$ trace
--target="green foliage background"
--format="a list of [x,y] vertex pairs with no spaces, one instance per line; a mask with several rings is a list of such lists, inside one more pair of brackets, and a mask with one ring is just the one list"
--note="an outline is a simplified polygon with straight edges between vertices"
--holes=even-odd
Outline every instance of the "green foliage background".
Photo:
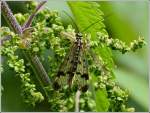
[[[138,2],[128,1],[130,2],[102,2],[101,4],[103,12],[107,15],[109,15],[105,20],[105,24],[107,27],[110,36],[114,38],[118,38],[127,42],[129,42],[134,39],[136,39],[139,35],[144,37],[147,43],[148,41],[148,13],[149,15],[148,6],[148,1]],[[121,86],[124,87],[128,88],[130,92],[130,104],[135,107],[137,111],[148,111],[148,103],[149,105],[148,97],[149,99],[148,78],[148,45],[134,53],[128,53],[124,55],[119,55],[121,54],[117,52],[113,52],[114,54],[115,61],[117,65],[118,68],[115,70],[115,74],[118,81]]]
[[[134,2],[128,1],[130,2],[97,2],[101,5],[100,9],[104,12],[104,22],[108,33],[110,37],[114,38],[118,38],[128,43],[134,39],[137,39],[139,35],[144,37],[147,43],[148,41],[148,1],[139,2],[134,1]],[[146,46],[135,53],[128,53],[122,56],[121,53],[112,51],[115,59],[115,63],[117,67],[114,71],[118,82],[121,87],[126,88],[130,91],[130,99],[129,104],[134,107],[135,107],[136,111],[148,111],[148,55],[148,46]],[[19,92],[20,92],[20,81],[15,77],[13,72],[7,69],[7,65],[5,70],[8,74],[2,77],[3,80],[2,83],[5,88],[3,92],[2,99],[2,110],[5,111],[43,111],[48,109],[46,103],[42,105],[40,104],[33,108],[27,105],[20,101],[21,99]],[[94,10],[94,7],[89,10],[90,12],[84,17],[81,11],[76,7],[79,7],[83,4],[79,4],[71,2],[61,1],[49,0],[46,5],[52,10],[58,10],[62,16],[63,22],[67,24],[71,22],[70,18],[67,17],[62,11],[64,10],[72,16],[75,20],[80,30],[81,30],[99,18],[96,16],[95,20],[91,20],[90,16],[93,16],[97,14],[92,14],[92,10]],[[97,101],[101,106],[101,102],[105,101],[107,107],[107,103],[105,99],[98,95],[105,95],[100,93],[106,93],[104,92],[98,92],[97,95]],[[91,32],[94,38],[95,33],[94,28],[99,28],[99,23],[91,27],[87,32]],[[101,111],[107,109],[104,105],[98,110]],[[111,52],[104,50],[100,50],[108,52],[106,56],[112,56]],[[110,58],[110,66],[113,64]],[[23,8],[18,9],[13,11],[19,11]],[[84,20],[81,20],[81,16],[82,18]],[[13,8],[13,3],[12,6]]]

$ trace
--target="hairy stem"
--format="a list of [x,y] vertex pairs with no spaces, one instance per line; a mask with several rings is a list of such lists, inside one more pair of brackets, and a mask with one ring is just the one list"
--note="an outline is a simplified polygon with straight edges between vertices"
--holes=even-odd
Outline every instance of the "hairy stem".
[[34,11],[25,23],[22,28],[23,31],[25,28],[26,28],[31,26],[33,18],[35,17],[37,13],[40,9],[46,2],[47,1],[43,1],[39,3]]
[[[29,53],[25,51],[22,51],[23,55],[25,55],[25,59],[26,57],[28,61],[32,63],[31,64],[34,66],[31,66],[33,70],[36,70],[35,76],[36,74],[37,78],[40,78],[40,80],[38,79],[40,83],[42,82],[41,86],[43,87],[44,86],[51,86],[52,84],[50,79],[42,64],[39,59],[36,55],[32,55]],[[13,15],[6,2],[4,1],[2,1],[1,4],[2,9],[2,13],[5,18],[5,19],[14,32],[20,35],[21,38],[23,32],[21,27],[18,23],[16,19]],[[46,96],[48,96],[45,90],[44,90],[46,94]],[[27,47],[30,45],[26,45]]]
[[2,14],[4,17],[6,21],[10,27],[11,28],[15,31],[14,32],[20,35],[22,34],[22,28],[21,27],[14,16],[13,16],[12,12],[5,1],[2,1],[1,4],[1,8]]

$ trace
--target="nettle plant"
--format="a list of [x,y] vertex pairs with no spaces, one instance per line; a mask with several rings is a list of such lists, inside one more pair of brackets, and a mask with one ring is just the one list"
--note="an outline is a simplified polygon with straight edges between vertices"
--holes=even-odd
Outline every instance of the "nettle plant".
[[[86,11],[84,6],[86,6],[88,10],[85,14],[90,10],[95,15],[94,19],[99,17],[99,20],[85,27],[85,24],[79,24],[77,33],[71,25],[64,26],[59,15],[57,11],[52,11],[46,8],[39,10],[44,3],[47,3],[43,1],[36,5],[35,2],[28,2],[27,7],[29,12],[24,14],[18,13],[13,15],[6,2],[2,1],[1,3],[2,13],[10,27],[1,27],[1,37],[2,35],[1,44],[1,52],[2,58],[7,58],[7,63],[11,69],[13,69],[16,73],[16,77],[20,78],[22,90],[21,94],[25,103],[35,106],[37,102],[38,104],[44,100],[48,101],[50,111],[134,111],[134,108],[130,108],[127,106],[128,96],[128,91],[121,89],[115,81],[115,77],[113,73],[113,69],[115,66],[113,62],[111,53],[110,49],[119,51],[123,54],[130,51],[135,51],[145,45],[144,39],[142,38],[135,40],[128,45],[124,42],[118,39],[109,38],[108,34],[103,23],[103,14],[99,8],[98,4],[94,2],[77,2],[76,4],[69,2],[69,6],[71,7],[74,14],[78,13],[79,18],[85,15],[80,15],[81,11]],[[40,85],[40,89],[35,83],[33,77],[35,77]],[[86,22],[91,19],[89,13],[89,20],[87,16]],[[22,55],[23,56],[18,55],[18,50]],[[76,8],[80,5],[80,10]],[[91,34],[95,31],[95,35]],[[90,7],[94,7],[91,10]],[[43,65],[45,62],[47,65]]]

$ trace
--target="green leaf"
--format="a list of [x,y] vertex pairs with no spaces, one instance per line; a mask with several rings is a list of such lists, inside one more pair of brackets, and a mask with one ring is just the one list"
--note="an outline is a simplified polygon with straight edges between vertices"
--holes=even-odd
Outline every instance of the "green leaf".
[[[98,4],[97,4],[94,2],[68,2],[73,14],[75,18],[75,20],[80,31],[83,32],[81,31],[85,30],[84,33],[91,33],[93,39],[96,38],[96,32],[101,31],[101,32],[105,31],[105,25],[103,24],[103,20],[104,20],[102,16],[104,14],[97,8],[99,8]],[[107,35],[107,32],[104,33]]]
[[96,99],[95,99],[97,107],[97,111],[101,112],[101,111],[105,112],[108,111],[109,102],[107,98],[107,92],[104,90],[100,90],[96,91]]

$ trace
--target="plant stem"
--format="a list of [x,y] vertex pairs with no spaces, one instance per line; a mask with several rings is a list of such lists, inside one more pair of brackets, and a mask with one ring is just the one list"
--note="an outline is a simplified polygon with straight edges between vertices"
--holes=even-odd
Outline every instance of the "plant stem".
[[[25,59],[26,57],[28,61],[32,63],[31,64],[34,66],[31,66],[33,70],[36,70],[35,76],[36,74],[37,78],[40,78],[40,80],[38,79],[40,83],[42,82],[41,86],[45,92],[46,94],[46,96],[48,96],[46,91],[45,90],[43,86],[50,86],[51,88],[52,84],[52,83],[48,75],[39,59],[36,55],[30,55],[32,54],[25,51],[23,51],[21,52],[25,55]],[[2,1],[1,4],[2,13],[5,18],[5,19],[10,27],[13,28],[11,29],[15,31],[14,32],[20,35],[21,38],[23,32],[21,27],[14,16],[13,15],[10,9],[5,1]],[[29,46],[27,45],[26,45],[27,47]]]
[[9,26],[14,30],[14,32],[20,35],[22,34],[22,28],[21,27],[14,16],[13,16],[12,12],[9,7],[5,1],[1,1],[1,7],[2,13]]
[[26,28],[30,27],[33,19],[36,15],[36,14],[39,10],[46,2],[47,1],[43,1],[39,3],[34,11],[30,16],[23,26],[22,29],[23,30]]
[[[2,9],[5,14],[6,14],[8,15],[3,15],[5,19],[10,27],[15,31],[15,29],[19,29],[20,33],[21,32],[20,27],[18,25],[15,26],[18,27],[20,28],[13,28],[11,27],[15,27],[14,25],[14,21],[16,21],[16,17],[15,19],[14,16],[11,15],[13,15],[10,10],[7,4],[6,3],[2,3],[6,5],[5,6],[3,5],[2,4],[3,8]],[[46,2],[47,1],[43,1],[41,2],[40,2],[34,11],[25,23],[21,29],[22,29],[22,31],[26,28],[30,27],[34,17],[36,16],[36,14],[40,9]],[[4,42],[11,39],[11,36],[6,36],[2,38],[1,40],[1,44],[2,46]],[[9,21],[11,23],[8,23],[8,21],[6,19],[11,19]],[[7,10],[4,9],[8,8],[7,9]],[[9,17],[10,16],[12,17]]]
[[80,97],[80,93],[81,94],[80,90],[77,90],[75,98],[75,112],[79,112],[80,108],[79,110],[80,106],[79,108]]

